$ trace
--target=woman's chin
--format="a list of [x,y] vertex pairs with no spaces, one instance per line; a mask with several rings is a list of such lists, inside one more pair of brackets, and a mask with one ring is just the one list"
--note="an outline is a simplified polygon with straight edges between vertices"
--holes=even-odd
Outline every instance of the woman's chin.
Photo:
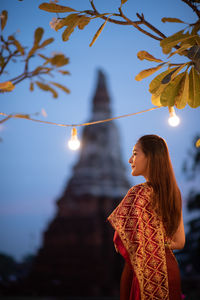
[[132,176],[138,176],[135,174],[135,170],[132,170],[132,174],[131,172]]

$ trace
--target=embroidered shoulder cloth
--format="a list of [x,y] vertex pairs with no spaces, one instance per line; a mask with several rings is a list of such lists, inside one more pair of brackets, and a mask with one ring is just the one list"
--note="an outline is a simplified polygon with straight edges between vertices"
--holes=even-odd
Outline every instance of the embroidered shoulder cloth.
[[165,232],[163,224],[151,206],[151,202],[152,188],[146,183],[134,186],[130,189],[125,197],[108,218],[108,220],[117,232],[127,252],[128,252],[130,261],[138,280],[140,288],[141,300],[145,300],[149,299],[156,300],[169,300],[168,281],[167,269],[165,251]]

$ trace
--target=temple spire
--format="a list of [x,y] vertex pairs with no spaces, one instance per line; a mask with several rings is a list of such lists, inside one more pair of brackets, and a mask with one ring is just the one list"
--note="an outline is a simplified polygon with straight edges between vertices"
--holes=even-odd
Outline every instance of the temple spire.
[[[82,195],[89,194],[95,196],[104,196],[116,198],[117,197],[123,197],[130,186],[126,176],[126,171],[122,159],[119,133],[114,121],[113,121],[108,123],[109,122],[84,127],[82,134],[82,146],[78,163],[74,167],[74,171],[71,179],[69,182],[68,186],[73,195]],[[106,78],[102,71],[98,71],[98,75],[96,88],[92,102],[93,105],[92,110],[92,120],[101,120],[111,117],[110,100],[106,84]]]
[[95,120],[103,118],[110,118],[111,116],[110,99],[107,87],[106,80],[104,73],[100,70],[98,70],[97,84],[96,87],[93,98],[92,109],[92,120]]

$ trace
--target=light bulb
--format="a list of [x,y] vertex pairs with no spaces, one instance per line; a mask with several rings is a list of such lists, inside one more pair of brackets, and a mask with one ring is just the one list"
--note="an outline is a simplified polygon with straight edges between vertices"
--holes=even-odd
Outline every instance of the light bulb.
[[68,145],[71,150],[77,150],[80,146],[80,142],[77,137],[77,132],[76,128],[73,127],[71,133],[71,137],[69,141],[68,140]]
[[168,120],[169,125],[174,127],[179,125],[180,121],[180,118],[177,116],[173,107],[167,107],[169,108],[169,112],[170,116]]

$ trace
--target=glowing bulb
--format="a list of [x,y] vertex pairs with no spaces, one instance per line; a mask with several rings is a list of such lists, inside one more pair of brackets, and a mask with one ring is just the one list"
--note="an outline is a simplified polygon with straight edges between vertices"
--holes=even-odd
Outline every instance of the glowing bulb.
[[71,137],[69,141],[68,140],[68,145],[71,150],[77,150],[80,146],[80,142],[77,137],[77,132],[76,128],[73,127],[71,133]]
[[179,125],[180,121],[179,117],[177,116],[173,107],[167,107],[169,108],[169,112],[170,116],[168,120],[169,125],[174,127]]

